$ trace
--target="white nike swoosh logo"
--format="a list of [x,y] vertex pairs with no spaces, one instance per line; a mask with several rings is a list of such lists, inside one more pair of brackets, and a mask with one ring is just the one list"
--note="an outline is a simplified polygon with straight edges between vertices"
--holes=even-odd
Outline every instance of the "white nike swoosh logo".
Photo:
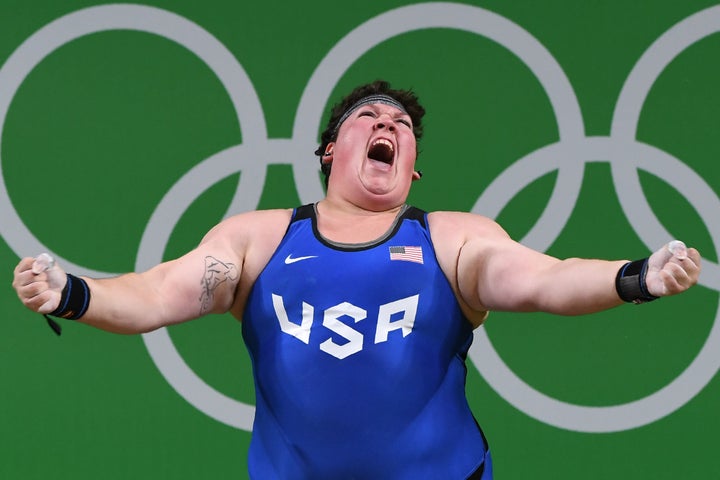
[[290,264],[300,261],[313,258],[317,258],[317,256],[305,256],[292,258],[292,254],[289,254],[284,261],[284,263],[289,265]]

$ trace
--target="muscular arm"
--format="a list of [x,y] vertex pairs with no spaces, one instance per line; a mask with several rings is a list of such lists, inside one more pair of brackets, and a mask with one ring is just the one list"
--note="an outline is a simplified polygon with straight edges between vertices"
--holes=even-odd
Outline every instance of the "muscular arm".
[[[89,308],[78,321],[115,333],[143,333],[165,326],[190,320],[209,313],[222,313],[230,310],[237,316],[241,313],[244,297],[281,239],[290,215],[289,209],[259,212],[250,212],[233,217],[221,223],[210,231],[196,248],[182,257],[158,265],[142,273],[131,273],[108,279],[85,278],[91,293]],[[59,304],[61,291],[64,285],[65,273],[56,266],[51,271],[34,274],[31,270],[33,259],[27,258],[20,261],[15,270],[13,285],[23,303],[32,310],[42,313],[52,312]]]
[[163,263],[143,273],[131,273],[108,279],[95,279],[85,278],[92,293],[89,309],[79,321],[114,333],[142,333],[196,318],[208,313],[221,313],[228,310],[233,301],[239,278],[242,258],[230,249],[210,240],[181,258]]
[[614,281],[617,271],[625,262],[573,258],[562,260],[534,251],[499,235],[498,238],[469,240],[462,248],[458,257],[458,284],[463,296],[471,299],[475,303],[491,310],[514,311],[539,311],[567,315],[577,315],[595,312],[614,307],[623,303],[616,293]]
[[[431,215],[431,230],[441,263],[450,280],[454,283],[458,296],[474,310],[521,311],[539,311],[565,315],[580,315],[608,309],[623,303],[615,288],[615,276],[627,260],[609,261],[605,260],[572,258],[561,260],[533,250],[513,241],[503,229],[491,220],[477,215],[462,213],[438,212]],[[653,255],[653,268],[648,274],[648,286],[653,294],[658,296],[678,293],[696,284],[699,273],[699,253],[694,249],[688,249],[688,259],[678,260],[662,250]]]

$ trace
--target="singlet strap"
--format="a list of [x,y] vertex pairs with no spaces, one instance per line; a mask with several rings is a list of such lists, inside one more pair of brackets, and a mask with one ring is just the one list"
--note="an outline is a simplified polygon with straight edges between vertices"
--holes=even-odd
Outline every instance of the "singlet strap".
[[418,221],[422,225],[423,229],[427,229],[427,212],[419,208],[413,206],[409,206],[403,213],[400,218],[403,219],[414,220]]
[[315,216],[314,204],[311,203],[297,207],[294,212],[291,221],[291,223],[301,220],[310,218],[314,218]]

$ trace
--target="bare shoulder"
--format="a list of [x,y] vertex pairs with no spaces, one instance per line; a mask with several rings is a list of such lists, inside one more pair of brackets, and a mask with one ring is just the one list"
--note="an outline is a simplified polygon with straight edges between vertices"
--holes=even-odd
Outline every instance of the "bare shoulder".
[[448,279],[465,314],[475,328],[487,318],[487,311],[477,302],[467,300],[461,291],[460,284],[461,266],[460,262],[461,254],[468,244],[502,238],[507,238],[506,232],[493,220],[484,216],[466,212],[440,211],[428,214],[428,225],[439,265]]
[[505,232],[494,220],[487,217],[469,212],[447,211],[437,211],[428,214],[429,227],[433,238],[439,241],[452,243],[459,242],[460,246],[470,239],[481,237],[507,236]]
[[451,269],[456,272],[462,259],[475,258],[483,251],[490,251],[499,247],[515,244],[504,229],[492,219],[481,215],[465,212],[449,212],[441,211],[429,214],[428,218],[430,232],[436,252],[443,268]]
[[508,238],[507,233],[493,220],[484,216],[466,212],[445,211],[431,212],[428,216],[429,228],[436,254],[441,265],[451,279],[454,280],[458,260],[463,249],[468,243],[487,242],[495,240]]
[[293,209],[275,209],[271,210],[261,210],[242,213],[231,217],[225,220],[212,229],[203,239],[203,243],[207,242],[211,243],[218,242],[223,244],[234,252],[233,255],[241,267],[237,294],[231,310],[236,317],[240,318],[249,291],[259,275],[265,267],[280,243],[288,227],[292,215]]
[[287,227],[292,214],[292,209],[275,209],[271,210],[262,210],[246,212],[229,217],[217,225],[206,234],[201,242],[229,242],[234,248],[244,252],[247,248],[256,247],[258,243],[269,240],[283,234]]

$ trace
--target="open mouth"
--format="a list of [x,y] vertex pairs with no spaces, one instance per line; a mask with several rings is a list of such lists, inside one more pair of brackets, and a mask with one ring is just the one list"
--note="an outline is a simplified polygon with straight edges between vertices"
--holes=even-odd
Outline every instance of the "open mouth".
[[392,165],[394,158],[394,147],[390,141],[382,138],[378,138],[372,143],[368,151],[368,158],[385,163],[389,165]]

